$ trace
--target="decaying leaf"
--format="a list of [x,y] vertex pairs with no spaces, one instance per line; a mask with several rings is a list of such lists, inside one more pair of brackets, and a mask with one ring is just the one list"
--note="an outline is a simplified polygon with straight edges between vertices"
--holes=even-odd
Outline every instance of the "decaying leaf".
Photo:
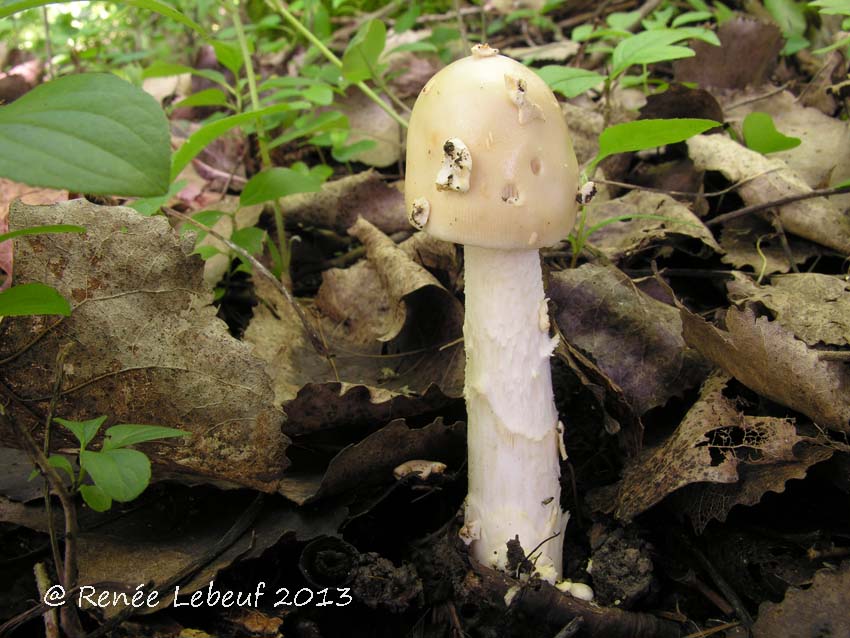
[[[732,219],[722,225],[719,242],[725,253],[720,259],[725,263],[730,264],[737,268],[751,267],[758,274],[763,270],[766,275],[777,273],[788,273],[791,269],[791,264],[779,238],[775,236],[776,229],[767,220],[755,216]],[[821,254],[823,250],[816,244],[798,238],[792,235],[786,235],[789,251],[795,264],[801,265],[811,258]]]
[[611,223],[594,232],[589,238],[591,244],[612,260],[628,259],[636,254],[655,248],[655,252],[678,250],[701,257],[723,252],[711,233],[688,207],[667,195],[639,190],[633,190],[624,196],[604,202],[588,204],[586,227],[591,227],[607,219],[635,214],[661,216],[668,219],[637,218]]
[[844,364],[837,362],[820,360],[816,351],[810,349],[776,321],[770,321],[765,317],[756,317],[752,309],[729,309],[725,317],[726,331],[719,330],[685,308],[680,306],[685,341],[752,390],[776,402],[806,415],[819,425],[844,432],[850,432],[850,373]]
[[[805,439],[797,434],[793,419],[744,415],[733,400],[723,395],[730,377],[716,371],[704,383],[699,398],[670,437],[658,446],[645,450],[625,468],[622,480],[616,490],[607,491],[605,509],[610,509],[620,519],[627,521],[651,507],[675,491],[693,484],[735,484],[727,493],[723,511],[713,511],[714,518],[722,516],[735,504],[753,504],[758,502],[765,491],[783,491],[786,480],[804,476],[809,465],[831,456],[832,450],[817,447],[819,455],[798,457],[794,448]],[[697,511],[702,505],[701,500],[691,498]],[[706,490],[719,486],[709,485]]]
[[[749,113],[755,111],[767,113],[771,116],[778,130],[784,134],[801,139],[801,144],[791,149],[771,154],[771,158],[781,159],[813,189],[824,188],[843,182],[850,178],[850,129],[844,121],[829,116],[814,108],[802,106],[795,95],[787,91],[776,94],[772,92],[769,96],[759,99],[751,92],[737,92],[726,97],[725,102],[732,105],[727,112],[727,121],[740,122]],[[850,204],[850,194],[836,195],[829,199],[840,209],[846,209]]]
[[[356,154],[353,159],[371,166],[382,167],[389,166],[399,161],[402,150],[400,125],[370,98],[356,87],[350,87],[342,98],[335,100],[334,106],[347,116],[350,124],[350,135],[345,143],[353,144],[362,140],[370,140],[375,142],[375,146]],[[388,98],[384,95],[382,99],[388,102]]]
[[281,480],[281,492],[298,504],[303,504],[350,490],[352,485],[365,486],[386,482],[393,477],[393,468],[409,460],[425,458],[431,460],[443,461],[456,468],[463,459],[465,450],[465,426],[461,423],[446,425],[439,417],[436,421],[422,428],[411,428],[401,419],[395,420],[355,444],[349,445],[334,456],[323,473],[299,472],[297,466]]
[[627,400],[638,417],[651,408],[663,405],[672,397],[701,382],[707,370],[701,357],[684,343],[681,333],[681,322],[675,309],[640,292],[625,274],[613,267],[584,264],[580,268],[551,273],[549,295],[555,305],[555,319],[564,337],[572,344],[592,356],[601,370],[622,389]]
[[600,112],[567,103],[561,105],[563,114],[568,126],[579,166],[586,164],[598,154],[599,148],[598,139],[605,126],[605,116]]
[[[718,135],[698,135],[687,141],[690,156],[699,169],[721,171],[731,182],[743,182],[737,190],[747,205],[768,203],[793,194],[806,193],[812,190],[805,181],[782,160],[767,158],[724,136]],[[785,230],[838,251],[843,254],[850,254],[850,218],[826,198],[818,197],[787,204],[779,208],[780,219]]]
[[319,192],[296,194],[281,199],[281,205],[286,212],[287,221],[291,223],[332,229],[343,234],[361,216],[385,233],[390,234],[411,228],[404,209],[404,197],[400,190],[385,183],[372,169],[326,183]]
[[[18,281],[40,281],[54,287],[72,303],[73,315],[58,323],[55,317],[10,318],[0,351],[0,358],[12,357],[2,367],[2,380],[20,399],[9,406],[14,417],[31,428],[41,425],[24,406],[43,411],[50,399],[57,351],[67,343],[73,344],[65,363],[65,382],[55,413],[65,418],[80,420],[108,414],[110,423],[151,423],[180,428],[193,434],[188,439],[147,448],[160,470],[201,480],[225,481],[272,492],[287,463],[284,453],[288,441],[280,429],[285,415],[273,404],[273,390],[262,361],[252,355],[249,346],[231,337],[211,304],[211,293],[202,282],[203,261],[192,255],[192,237],[180,237],[162,217],[145,218],[129,208],[96,206],[82,199],[50,206],[12,205],[12,228],[46,224],[75,224],[87,227],[86,235],[41,235],[23,238],[16,243]],[[0,432],[0,438],[14,446],[19,442],[7,432]]]
[[816,574],[810,587],[806,589],[793,588],[788,590],[783,601],[779,603],[765,602],[760,606],[758,618],[753,627],[754,638],[773,638],[779,636],[786,638],[807,638],[850,635],[850,614],[846,613],[850,605],[850,563],[845,562],[841,567],[821,570]]
[[[696,533],[702,533],[711,520],[725,521],[731,509],[737,505],[751,506],[757,504],[767,492],[783,493],[788,481],[805,479],[810,467],[830,458],[834,451],[830,447],[803,440],[793,449],[793,456],[764,464],[759,462],[738,464],[739,482],[729,484],[711,483],[697,483],[686,486],[675,495],[678,507],[688,516]],[[773,436],[772,423],[787,423],[782,419],[763,417],[760,424],[767,427]],[[778,427],[778,437],[788,428]],[[751,419],[761,417],[744,417]]]
[[777,63],[778,54],[783,46],[781,30],[774,24],[742,16],[738,16],[723,23],[716,32],[722,46],[717,47],[701,41],[693,41],[689,45],[697,54],[693,57],[677,60],[674,64],[675,77],[679,81],[694,82],[703,87],[728,88],[743,88],[749,85],[758,86],[766,82]]
[[758,302],[765,305],[772,313],[777,322],[809,345],[820,343],[843,346],[850,345],[850,284],[841,277],[815,273],[785,275],[772,278],[770,286],[758,286],[750,279],[738,273],[728,285],[730,297],[735,302]]

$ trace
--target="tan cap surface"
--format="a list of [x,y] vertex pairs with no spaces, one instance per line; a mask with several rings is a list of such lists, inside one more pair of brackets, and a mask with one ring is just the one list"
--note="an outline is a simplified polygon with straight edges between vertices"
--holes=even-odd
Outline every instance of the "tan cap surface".
[[504,249],[533,249],[553,245],[566,238],[575,221],[578,169],[568,130],[555,97],[542,79],[523,65],[480,44],[473,55],[454,62],[435,75],[422,90],[413,109],[408,132],[405,201],[411,223],[438,238],[457,243]]

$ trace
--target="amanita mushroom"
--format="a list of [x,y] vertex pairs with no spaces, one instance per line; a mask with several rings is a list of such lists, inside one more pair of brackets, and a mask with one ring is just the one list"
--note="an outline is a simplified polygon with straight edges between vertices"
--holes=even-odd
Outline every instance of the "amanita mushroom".
[[465,394],[468,416],[468,456],[469,490],[462,533],[475,560],[502,569],[507,565],[507,542],[517,537],[541,576],[552,582],[560,577],[564,529],[567,517],[560,507],[559,455],[563,453],[562,429],[554,403],[549,360],[557,340],[551,337],[538,249],[564,240],[575,222],[578,169],[568,130],[554,95],[535,73],[484,44],[475,46],[471,56],[452,63],[434,76],[421,91],[410,119],[407,143],[406,205],[411,224],[436,237],[464,245],[466,309],[464,331],[466,358]]

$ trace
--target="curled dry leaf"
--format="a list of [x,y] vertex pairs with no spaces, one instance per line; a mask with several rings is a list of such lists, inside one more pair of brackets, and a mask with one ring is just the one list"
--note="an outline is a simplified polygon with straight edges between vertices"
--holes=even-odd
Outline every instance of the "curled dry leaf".
[[[782,160],[767,158],[724,136],[718,135],[699,135],[687,141],[690,156],[697,167],[703,170],[719,171],[732,182],[743,182],[737,190],[747,205],[769,203],[788,196],[812,191],[807,183]],[[787,204],[779,208],[780,219],[785,230],[845,254],[850,253],[850,218],[827,198],[818,197]]]
[[730,297],[734,302],[759,302],[770,310],[777,322],[809,345],[822,344],[844,346],[850,345],[850,284],[841,277],[815,273],[791,274],[772,278],[770,286],[759,286],[742,274],[736,272],[734,280],[727,284]]
[[[73,344],[65,362],[65,382],[55,413],[67,419],[82,420],[109,414],[110,422],[151,423],[180,428],[193,434],[188,440],[171,441],[147,448],[159,470],[202,480],[224,481],[272,492],[288,462],[283,454],[288,441],[280,430],[284,415],[273,403],[273,390],[262,361],[252,356],[249,346],[231,337],[211,305],[212,295],[202,281],[203,262],[192,253],[192,237],[180,237],[163,217],[143,217],[130,208],[97,206],[81,199],[50,206],[12,205],[12,228],[61,223],[87,227],[87,234],[38,235],[16,241],[18,281],[41,281],[54,287],[72,303],[73,315],[58,323],[55,317],[9,318],[0,353],[4,362],[2,380],[20,399],[9,405],[14,417],[31,428],[38,428],[27,405],[42,413],[50,399],[57,351],[67,343]],[[0,431],[0,439],[14,447],[19,443],[9,432]]]
[[611,260],[627,259],[654,248],[653,255],[678,250],[700,257],[723,252],[711,233],[688,207],[667,195],[639,190],[633,190],[624,196],[608,201],[587,205],[587,227],[591,227],[607,219],[635,214],[661,216],[668,219],[637,218],[612,223],[601,228],[589,237],[589,242]]
[[718,329],[680,305],[684,337],[687,343],[701,352],[704,356],[758,394],[806,415],[819,425],[843,432],[850,432],[850,372],[843,363],[820,360],[817,351],[810,349],[779,323],[763,317],[756,317],[752,309],[729,309],[725,317],[726,331]]
[[[723,505],[727,509],[710,513],[718,518],[736,504],[755,504],[767,490],[782,491],[788,478],[803,478],[808,465],[831,456],[833,450],[817,448],[821,453],[813,458],[796,456],[794,446],[806,439],[798,436],[792,419],[743,415],[734,401],[723,395],[730,376],[715,371],[704,383],[699,398],[673,433],[661,444],[645,450],[625,468],[622,480],[615,489],[607,489],[595,498],[595,506],[613,512],[619,519],[627,521],[650,508],[675,491],[693,484],[736,484]],[[700,507],[698,499],[693,507]]]
[[281,204],[286,213],[288,223],[332,229],[343,234],[359,217],[363,217],[383,232],[389,234],[410,229],[404,206],[404,198],[401,190],[387,184],[373,170],[368,170],[324,184],[319,192],[295,194],[282,199]]
[[327,271],[316,299],[316,322],[334,359],[322,358],[311,348],[289,306],[269,287],[258,281],[258,293],[267,303],[258,306],[244,337],[266,361],[275,386],[276,403],[283,406],[289,418],[285,430],[293,436],[344,425],[381,424],[396,418],[429,411],[445,403],[448,397],[459,397],[462,391],[463,355],[460,342],[463,312],[460,302],[400,247],[365,220],[359,220],[352,230],[367,247],[368,260],[346,270]]
[[639,291],[627,276],[614,267],[584,264],[580,268],[551,273],[549,295],[555,305],[555,319],[564,337],[572,344],[593,357],[598,367],[620,387],[636,415],[641,415],[651,408],[664,405],[670,398],[701,382],[707,371],[703,358],[685,343],[681,335],[681,321],[675,308],[658,301]]
[[795,264],[800,265],[823,252],[820,246],[791,235],[786,235],[788,242],[788,253],[783,248],[780,239],[775,236],[775,229],[771,223],[760,217],[750,218],[743,217],[725,222],[720,232],[719,243],[725,252],[721,258],[724,263],[730,264],[737,268],[751,267],[754,272],[768,274],[789,272],[791,268],[788,257],[789,252]]
[[779,636],[786,638],[812,638],[816,636],[850,636],[850,614],[846,613],[850,605],[850,563],[846,562],[839,567],[821,570],[815,576],[810,587],[803,589],[788,589],[781,603],[765,602],[760,605],[758,618],[753,627],[754,638],[772,638]]

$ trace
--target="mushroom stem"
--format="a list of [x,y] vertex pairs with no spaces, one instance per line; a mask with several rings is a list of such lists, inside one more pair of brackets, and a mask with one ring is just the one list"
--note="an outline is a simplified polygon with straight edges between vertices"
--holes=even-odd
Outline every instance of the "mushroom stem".
[[465,394],[468,414],[468,456],[469,490],[466,505],[466,536],[472,539],[471,554],[480,562],[504,570],[507,562],[506,543],[517,536],[526,555],[537,548],[531,557],[540,576],[552,582],[560,578],[564,530],[568,517],[560,508],[558,415],[554,403],[549,360],[557,340],[550,337],[538,250],[499,250],[468,245],[464,247],[466,308],[464,330],[466,354]]

